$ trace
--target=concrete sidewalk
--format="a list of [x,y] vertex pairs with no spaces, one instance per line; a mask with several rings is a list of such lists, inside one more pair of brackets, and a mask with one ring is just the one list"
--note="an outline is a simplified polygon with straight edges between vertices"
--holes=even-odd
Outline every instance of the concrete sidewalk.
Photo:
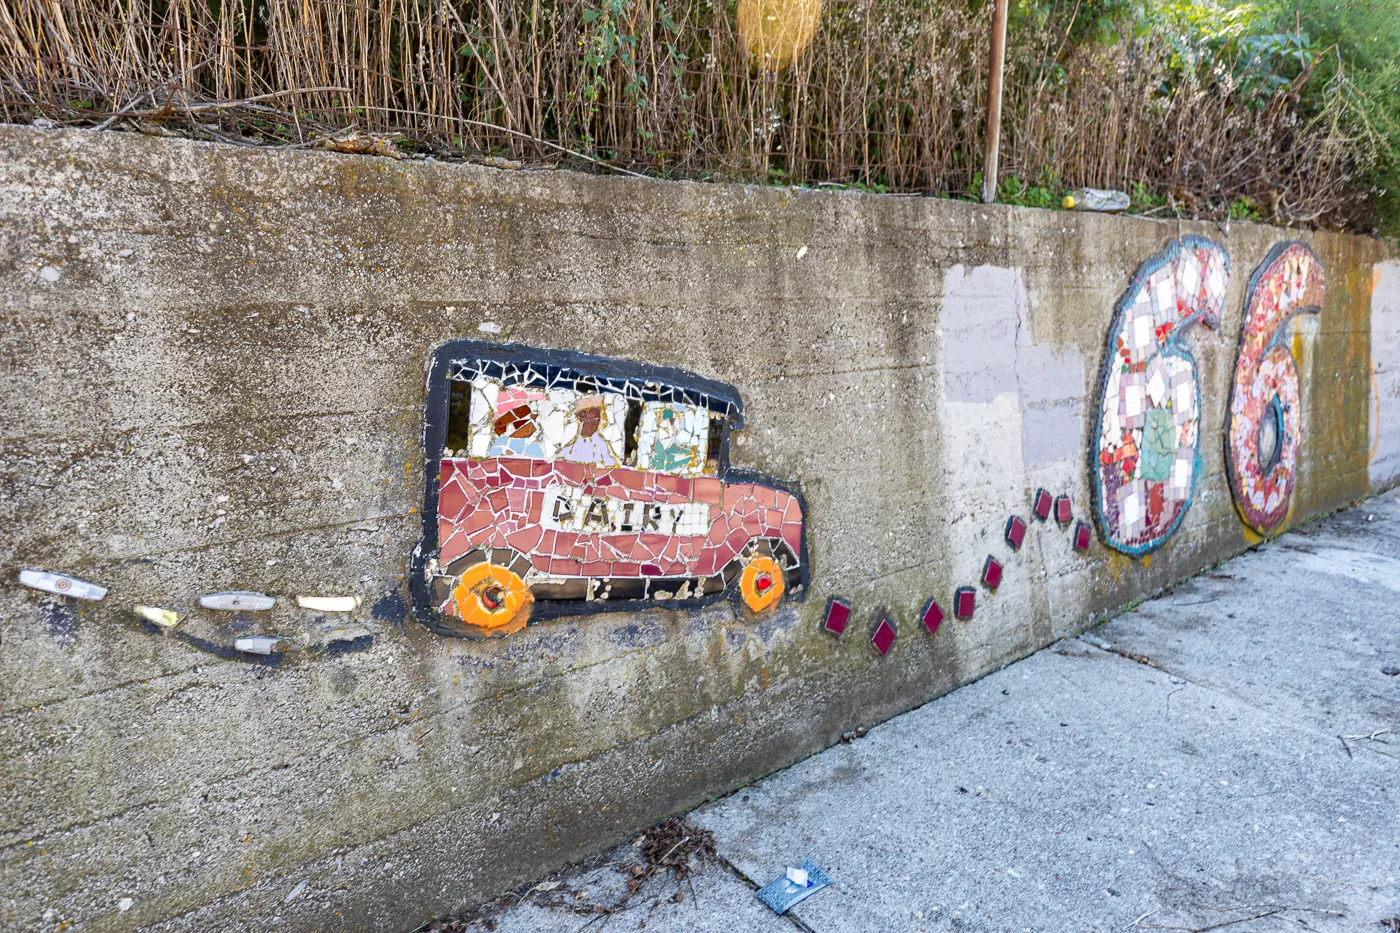
[[[566,871],[460,929],[514,933],[581,930],[739,931],[983,931],[1276,930],[1377,931],[1400,928],[1400,879],[1400,677],[1385,672],[1400,667],[1400,492],[1394,492],[1273,541],[1076,639],[1067,640],[689,815],[716,835],[718,854],[686,881],[654,876],[629,898],[621,869],[641,861],[639,850],[624,845],[593,865]],[[817,861],[835,881],[781,919],[759,904],[747,882],[766,883],[807,857]]]

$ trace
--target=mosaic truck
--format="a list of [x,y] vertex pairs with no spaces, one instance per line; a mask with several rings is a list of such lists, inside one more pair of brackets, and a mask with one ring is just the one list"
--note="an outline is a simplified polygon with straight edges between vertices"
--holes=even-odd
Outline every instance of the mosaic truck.
[[743,428],[742,402],[735,388],[685,371],[571,352],[462,340],[449,343],[436,352],[429,379],[425,436],[427,473],[422,540],[414,555],[412,586],[417,617],[438,634],[476,638],[508,635],[535,621],[561,615],[648,607],[694,608],[730,595],[754,614],[768,611],[786,599],[802,599],[808,584],[803,499],[798,488],[728,465],[730,430]]

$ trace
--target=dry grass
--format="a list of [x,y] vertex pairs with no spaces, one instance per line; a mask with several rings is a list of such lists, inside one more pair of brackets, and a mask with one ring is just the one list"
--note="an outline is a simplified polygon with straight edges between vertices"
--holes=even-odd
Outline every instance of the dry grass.
[[[12,120],[42,115],[57,122],[94,126],[115,116],[195,122],[218,139],[295,142],[347,126],[394,133],[433,149],[494,153],[525,160],[557,160],[560,148],[620,167],[652,174],[807,184],[831,182],[942,194],[972,191],[981,161],[983,92],[989,11],[955,0],[826,0],[814,42],[790,67],[777,73],[757,67],[739,34],[735,3],[719,0],[8,0],[0,6],[0,112]],[[1109,46],[1071,44],[1063,29],[1022,29],[1013,32],[1003,139],[1003,170],[1029,179],[1055,177],[1066,185],[1154,189],[1193,212],[1216,216],[1246,197],[1269,219],[1355,226],[1364,212],[1348,141],[1327,118],[1301,121],[1289,96],[1252,110],[1225,82],[1185,80],[1161,92],[1167,65],[1165,44],[1151,36]],[[191,111],[192,104],[249,100],[255,104]]]

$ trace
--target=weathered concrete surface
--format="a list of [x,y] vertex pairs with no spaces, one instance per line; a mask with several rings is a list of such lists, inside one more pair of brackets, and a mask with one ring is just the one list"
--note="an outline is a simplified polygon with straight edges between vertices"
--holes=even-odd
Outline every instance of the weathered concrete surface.
[[[1328,265],[1327,308],[1299,333],[1306,429],[1294,520],[1344,505],[1368,492],[1373,292],[1385,251],[1376,241],[1251,226],[1184,225],[851,194],[647,182],[302,153],[252,151],[135,136],[0,128],[0,383],[5,394],[0,462],[0,574],[33,566],[75,573],[112,587],[103,604],[65,605],[5,582],[0,590],[6,680],[0,690],[0,928],[263,930],[275,921],[304,929],[393,930],[604,848],[654,820],[826,747],[852,726],[881,721],[968,682],[1248,545],[1227,493],[1219,443],[1246,276],[1279,238],[1303,236]],[[404,617],[404,568],[418,536],[425,362],[442,340],[481,335],[679,366],[738,385],[748,409],[733,461],[803,485],[814,582],[810,598],[754,625],[723,604],[695,614],[656,612],[551,621],[494,644],[441,640]],[[1237,269],[1220,334],[1191,336],[1204,384],[1204,468],[1194,505],[1173,541],[1148,562],[1072,552],[1065,532],[1038,524],[1016,556],[1000,542],[1005,519],[1039,486],[1069,493],[1086,516],[1085,417],[1112,308],[1139,262],[1188,229],[1221,237]],[[924,639],[914,621],[925,600],[975,581],[989,551],[1008,559],[1006,583],[981,599],[976,621]],[[280,596],[274,612],[234,620],[195,607],[199,592],[248,587]],[[285,634],[306,646],[275,669],[230,654],[235,631]],[[289,608],[296,593],[363,595],[364,608],[343,621]],[[172,636],[143,631],[128,610],[135,602],[169,606],[189,616]],[[864,629],[883,608],[904,634],[884,661],[863,644]],[[829,595],[853,601],[853,629],[839,643],[817,629]]]
[[[1382,671],[1400,666],[1400,494],[1392,492],[1231,561],[1077,639],[1068,640],[874,729],[853,744],[833,748],[691,814],[718,835],[720,858],[754,880],[767,881],[806,856],[822,865],[836,883],[792,911],[802,928],[821,933],[868,931],[1051,931],[1198,930],[1229,921],[1239,930],[1364,931],[1400,914],[1400,680]],[[674,883],[622,901],[617,868],[637,861],[624,846],[601,868],[551,879],[550,902],[562,906],[619,905],[608,930],[708,931],[729,916],[734,930],[783,929],[748,920],[754,895],[729,873],[707,870],[674,906]],[[561,930],[578,916],[527,903],[489,916],[499,931]],[[656,904],[673,911],[659,928],[648,917]]]

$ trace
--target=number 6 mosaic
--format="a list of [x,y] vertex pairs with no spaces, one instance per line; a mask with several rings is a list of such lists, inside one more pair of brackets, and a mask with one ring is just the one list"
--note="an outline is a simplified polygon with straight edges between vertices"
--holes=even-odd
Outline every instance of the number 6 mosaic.
[[1298,242],[1276,245],[1251,278],[1231,392],[1226,457],[1227,470],[1234,500],[1244,521],[1256,532],[1266,535],[1284,521],[1290,509],[1301,438],[1301,410],[1299,372],[1287,343],[1288,323],[1299,313],[1318,313],[1324,300],[1324,274],[1322,264],[1308,247]]
[[1093,482],[1093,510],[1105,544],[1125,553],[1139,556],[1162,546],[1176,529],[1190,505],[1198,470],[1197,458],[1201,401],[1195,360],[1180,340],[1198,322],[1217,328],[1228,285],[1229,259],[1223,247],[1208,238],[1193,235],[1174,240],[1139,268],[1115,311],[1101,373],[1090,474]]
[[425,437],[427,473],[423,536],[412,563],[415,612],[428,627],[443,635],[482,637],[510,635],[535,620],[566,614],[663,606],[693,608],[732,595],[754,613],[769,611],[786,598],[803,598],[808,583],[801,493],[769,478],[728,468],[729,432],[742,427],[742,402],[734,387],[677,370],[581,354],[458,340],[438,350],[429,380]]

